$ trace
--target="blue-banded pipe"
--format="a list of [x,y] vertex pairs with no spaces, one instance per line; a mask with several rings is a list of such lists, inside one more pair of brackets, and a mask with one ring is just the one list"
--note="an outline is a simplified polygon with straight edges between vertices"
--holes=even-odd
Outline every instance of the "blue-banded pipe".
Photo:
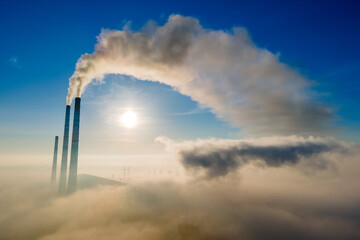
[[66,108],[65,119],[64,134],[63,141],[62,156],[60,173],[59,184],[59,194],[65,194],[66,192],[66,183],[67,169],[68,149],[69,134],[70,114],[70,105],[67,105]]
[[78,159],[79,139],[80,116],[80,105],[81,99],[82,98],[78,97],[74,99],[76,100],[75,101],[74,118],[73,123],[72,142],[71,151],[70,163],[69,174],[68,187],[67,191],[69,194],[74,192],[76,191],[77,183],[77,173]]
[[51,180],[51,184],[55,184],[56,178],[57,163],[58,147],[58,141],[59,137],[57,136],[55,136],[54,152],[53,157],[52,169]]

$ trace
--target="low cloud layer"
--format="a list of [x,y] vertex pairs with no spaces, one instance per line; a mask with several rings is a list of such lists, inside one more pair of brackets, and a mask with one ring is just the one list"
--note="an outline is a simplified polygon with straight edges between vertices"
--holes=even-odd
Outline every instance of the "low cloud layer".
[[235,126],[243,128],[244,132],[261,134],[272,133],[291,133],[298,132],[305,133],[326,131],[332,118],[332,110],[316,100],[316,94],[310,90],[310,82],[296,71],[279,60],[279,55],[272,53],[266,49],[257,47],[250,37],[246,29],[239,27],[228,30],[215,30],[203,28],[196,18],[177,15],[171,15],[168,20],[162,27],[151,21],[138,31],[133,31],[129,29],[119,30],[103,30],[99,36],[94,53],[82,55],[71,78],[67,101],[69,105],[75,95],[80,97],[86,86],[94,80],[101,82],[106,74],[120,74],[132,76],[138,79],[161,82],[172,87],[181,93],[190,97],[202,106],[207,107],[220,118],[229,122]]
[[[350,146],[348,150],[326,156],[327,161],[333,161],[337,166],[336,173],[330,169],[324,169],[313,175],[307,175],[281,164],[277,168],[246,165],[241,169],[241,180],[239,181],[229,175],[213,181],[186,181],[182,182],[145,180],[141,182],[124,186],[106,186],[80,191],[68,197],[57,197],[48,184],[49,174],[42,178],[29,172],[22,172],[17,168],[17,175],[10,171],[1,175],[3,180],[0,184],[0,239],[74,240],[91,239],[109,240],[122,239],[146,240],[177,239],[189,240],[214,239],[233,239],[256,240],[278,239],[351,240],[360,238],[360,198],[358,170],[360,166],[358,159],[359,149]],[[264,140],[259,142],[257,146],[267,144]],[[299,139],[292,140],[298,144]]]
[[319,170],[328,168],[331,163],[326,160],[326,154],[334,154],[348,151],[349,145],[343,142],[337,141],[333,139],[308,137],[308,138],[293,136],[288,137],[271,137],[248,140],[207,139],[192,141],[175,142],[165,137],[158,137],[156,141],[164,144],[167,150],[176,154],[183,165],[186,169],[203,173],[206,178],[213,178],[225,176],[241,168],[245,165],[251,163],[259,164],[266,167],[277,167],[297,165],[301,162],[301,166],[311,170]]

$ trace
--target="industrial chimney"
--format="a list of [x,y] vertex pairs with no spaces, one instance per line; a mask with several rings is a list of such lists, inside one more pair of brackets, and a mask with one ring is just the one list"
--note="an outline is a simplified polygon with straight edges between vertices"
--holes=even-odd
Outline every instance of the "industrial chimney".
[[58,147],[58,138],[60,137],[56,136],[55,137],[54,153],[53,156],[52,170],[51,179],[51,184],[54,184],[56,180],[56,175],[57,163]]
[[68,190],[67,188],[68,193],[72,193],[76,191],[77,179],[78,154],[79,135],[80,119],[80,105],[81,99],[82,98],[78,97],[74,99],[76,100],[75,101],[74,118],[73,123],[73,129],[72,140],[71,153],[70,164],[69,173]]
[[69,132],[70,112],[70,105],[67,105],[66,108],[65,121],[64,132],[63,143],[62,156],[61,167],[59,183],[59,194],[65,194],[66,192],[66,179],[67,169],[68,149]]

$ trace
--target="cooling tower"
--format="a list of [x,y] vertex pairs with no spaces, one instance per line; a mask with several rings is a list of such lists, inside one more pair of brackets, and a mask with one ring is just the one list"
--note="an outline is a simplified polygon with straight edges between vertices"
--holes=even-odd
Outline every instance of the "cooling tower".
[[80,106],[81,98],[77,97],[75,100],[74,118],[73,123],[72,143],[71,150],[70,166],[69,171],[68,192],[68,193],[72,193],[76,191],[77,177],[78,154],[79,135],[80,119]]
[[51,182],[53,184],[55,183],[56,179],[57,160],[58,150],[58,138],[60,137],[56,136],[55,135],[55,140],[54,151],[52,167]]
[[67,169],[68,149],[69,132],[70,112],[70,105],[67,105],[66,108],[65,120],[64,133],[63,142],[62,157],[60,174],[59,185],[59,194],[65,194],[66,192],[66,179]]

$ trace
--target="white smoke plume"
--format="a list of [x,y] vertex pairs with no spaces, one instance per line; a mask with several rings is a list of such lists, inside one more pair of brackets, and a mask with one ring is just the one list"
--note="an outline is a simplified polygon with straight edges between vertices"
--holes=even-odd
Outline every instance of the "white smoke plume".
[[274,136],[255,139],[238,140],[222,139],[200,139],[193,141],[187,141],[177,142],[165,137],[158,137],[156,141],[163,144],[168,152],[176,154],[184,167],[208,179],[214,178],[223,177],[251,163],[256,163],[265,167],[276,167],[300,165],[303,170],[311,171],[322,170],[332,167],[332,163],[326,158],[330,154],[342,154],[350,148],[351,144],[343,142],[330,138],[288,136],[288,137],[283,136],[279,137]]
[[218,117],[246,131],[254,133],[292,133],[296,132],[307,133],[315,131],[320,132],[326,130],[332,118],[332,110],[315,100],[310,90],[310,81],[303,77],[290,67],[280,62],[278,54],[274,54],[267,50],[256,46],[249,36],[245,28],[234,28],[229,31],[206,29],[202,27],[197,19],[178,15],[171,15],[165,25],[159,27],[151,21],[139,31],[135,32],[128,29],[120,30],[103,30],[99,36],[94,53],[82,55],[76,66],[76,70],[70,80],[69,91],[66,102],[70,104],[74,96],[80,97],[86,86],[93,81],[102,81],[105,74],[120,74],[132,76],[141,80],[156,81],[171,86],[181,93],[190,97],[202,106],[207,107]]

